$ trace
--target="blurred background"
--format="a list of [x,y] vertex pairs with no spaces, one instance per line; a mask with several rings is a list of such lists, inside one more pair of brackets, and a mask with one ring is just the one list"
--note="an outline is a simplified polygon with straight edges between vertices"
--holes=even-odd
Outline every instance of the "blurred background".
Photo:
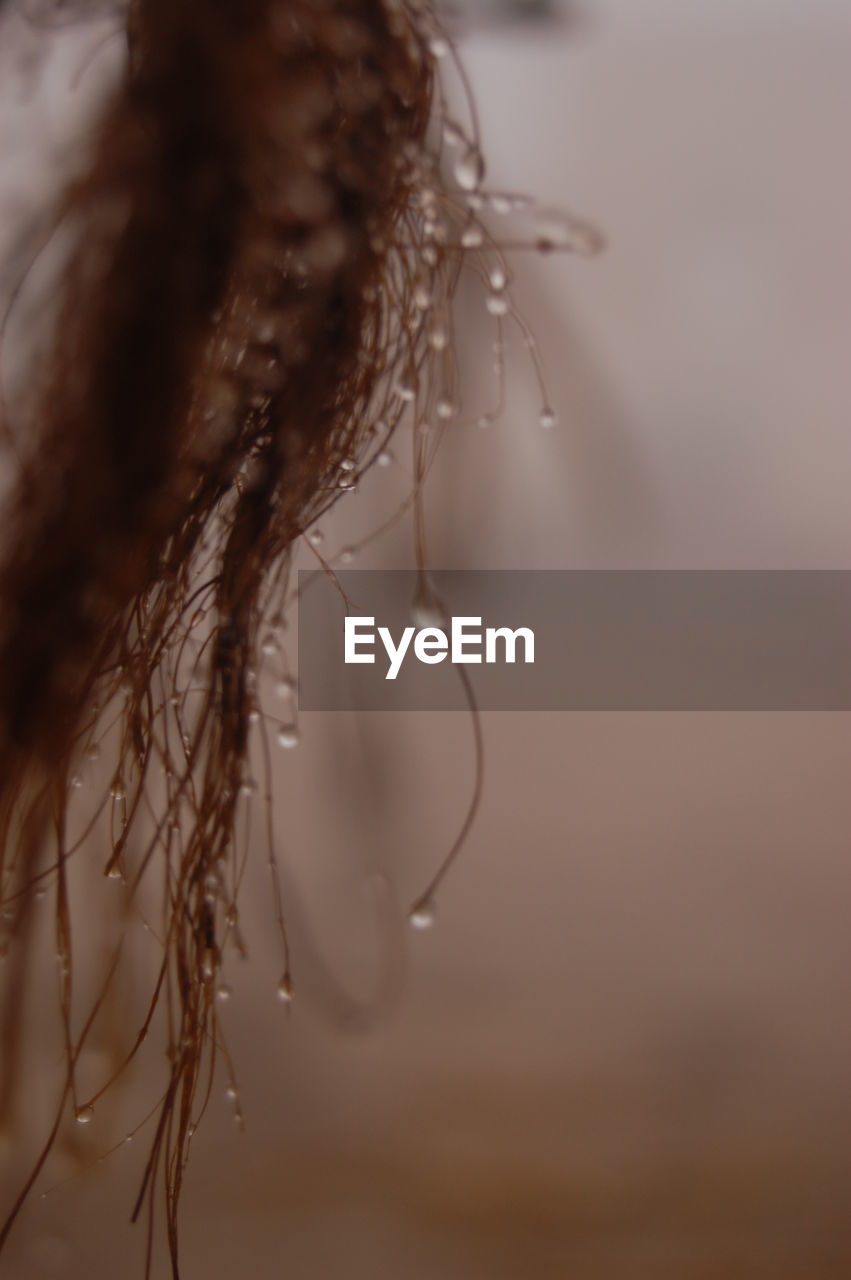
[[[464,714],[304,714],[300,746],[276,763],[276,809],[297,996],[287,1011],[275,999],[280,962],[262,855],[249,874],[241,906],[250,958],[226,963],[232,996],[222,1011],[247,1126],[236,1133],[223,1079],[194,1143],[183,1205],[182,1244],[186,1277],[318,1280],[345,1277],[616,1280],[647,1276],[837,1280],[851,1274],[850,718],[838,715],[486,714],[483,808],[461,861],[441,892],[434,929],[399,940],[395,921],[428,881],[459,828],[473,783],[472,725]],[[588,216],[606,235],[607,251],[594,261],[519,253],[512,258],[514,299],[532,327],[560,425],[540,430],[540,395],[520,333],[508,341],[508,399],[502,420],[483,431],[474,422],[493,396],[493,324],[473,283],[457,302],[465,421],[448,431],[427,489],[430,561],[441,568],[851,568],[851,177],[844,138],[851,111],[851,9],[841,0],[579,0],[575,3],[456,3],[451,14],[481,116],[489,184]],[[10,1242],[5,1273],[17,1280],[140,1273],[144,1232],[126,1226],[144,1163],[145,1136],[96,1162],[157,1101],[164,1076],[154,1054],[128,1091],[63,1141],[51,1167]],[[74,72],[109,27],[51,36],[50,69],[36,98],[17,93],[17,62],[0,118],[4,245],[15,245],[62,165],[66,138],[96,107],[112,58],[108,38],[79,84]],[[322,526],[328,550],[354,544],[398,507],[411,485],[404,438],[390,467],[374,471]],[[3,1149],[5,1198],[30,1162],[50,1112],[33,1105]],[[408,567],[413,558],[406,522],[366,549],[356,563]],[[374,1018],[347,1016],[348,1003],[369,999],[381,953],[389,948],[398,982]],[[374,872],[390,887],[390,912],[375,913]],[[101,1075],[112,1048],[104,1042],[87,1068]],[[56,1061],[41,1064],[46,1089]]]

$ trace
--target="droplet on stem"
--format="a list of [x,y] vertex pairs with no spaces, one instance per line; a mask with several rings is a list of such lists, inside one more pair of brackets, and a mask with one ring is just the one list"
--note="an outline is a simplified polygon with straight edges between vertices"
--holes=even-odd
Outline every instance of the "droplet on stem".
[[446,624],[447,613],[427,576],[423,573],[419,578],[418,584],[411,604],[411,616],[418,627],[442,627]]
[[454,174],[459,187],[466,192],[473,192],[479,188],[484,177],[485,168],[482,154],[475,145],[469,145],[457,158],[454,165]]
[[206,947],[203,952],[201,959],[201,974],[203,982],[211,982],[215,974],[217,962],[217,958],[215,950],[210,947]]
[[93,1108],[89,1105],[78,1107],[75,1113],[75,1119],[78,1124],[84,1126],[89,1124],[93,1118],[94,1114]]
[[298,745],[300,738],[298,728],[294,725],[282,725],[277,732],[277,742],[280,747],[286,749],[293,749]]
[[427,338],[430,348],[435,351],[443,351],[448,347],[449,341],[449,334],[447,326],[443,320],[439,319],[434,319],[428,328]]
[[409,913],[409,921],[412,927],[419,931],[427,931],[435,925],[436,911],[434,903],[431,899],[423,899],[416,903]]
[[500,263],[496,263],[489,270],[489,278],[491,289],[497,292],[505,289],[507,282],[507,275],[504,266]]
[[604,240],[600,232],[590,224],[557,210],[541,210],[536,218],[535,243],[538,252],[548,253],[560,250],[577,253],[589,258],[600,252],[604,246]]
[[443,135],[447,145],[455,147],[460,146],[464,140],[464,135],[462,130],[456,122],[450,119],[446,119],[443,123]]
[[433,293],[433,288],[431,278],[424,274],[417,277],[414,282],[412,295],[415,306],[422,311],[427,311],[430,307],[432,303]]
[[400,376],[396,384],[396,393],[403,402],[410,403],[415,399],[416,394],[417,380],[418,382],[416,371],[413,366],[409,366]]

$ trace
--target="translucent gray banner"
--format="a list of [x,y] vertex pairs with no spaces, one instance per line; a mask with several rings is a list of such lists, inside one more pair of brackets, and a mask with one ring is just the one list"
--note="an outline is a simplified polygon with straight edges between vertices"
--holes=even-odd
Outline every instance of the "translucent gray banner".
[[299,572],[299,706],[301,710],[365,709],[456,710],[467,706],[461,671],[468,675],[482,710],[851,711],[851,571],[434,571],[425,583],[415,571],[340,570],[334,583],[325,573]]

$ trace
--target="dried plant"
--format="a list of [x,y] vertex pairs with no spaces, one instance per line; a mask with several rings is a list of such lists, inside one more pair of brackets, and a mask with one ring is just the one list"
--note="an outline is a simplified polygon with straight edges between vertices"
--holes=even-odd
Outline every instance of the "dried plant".
[[[258,666],[281,647],[296,539],[384,453],[401,417],[413,407],[415,532],[418,566],[426,562],[421,490],[442,430],[459,412],[450,300],[465,259],[482,276],[501,351],[503,320],[514,317],[505,255],[479,216],[486,204],[502,213],[519,205],[515,197],[485,195],[476,120],[462,128],[452,117],[435,71],[437,61],[455,54],[428,6],[415,0],[185,0],[133,0],[126,13],[127,69],[91,140],[87,169],[64,194],[56,219],[71,247],[57,286],[48,358],[33,363],[27,393],[6,411],[2,426],[15,477],[0,571],[0,876],[6,968],[0,1108],[12,1108],[33,898],[47,890],[52,898],[65,1057],[64,1082],[48,1138],[0,1234],[1,1247],[71,1107],[82,1124],[155,1027],[168,1047],[168,1075],[135,1212],[147,1211],[149,1267],[156,1186],[161,1179],[173,1273],[178,1274],[178,1204],[192,1134],[209,1096],[217,1053],[225,1052],[214,998],[223,950],[242,945],[236,901],[243,868],[236,833],[240,808],[256,787],[248,766],[251,732],[259,733],[268,770],[268,736],[258,699]],[[91,1097],[79,1096],[75,1067],[119,966],[120,946],[80,1027],[73,1008],[74,943],[68,868],[102,822],[112,833],[104,874],[123,881],[131,899],[144,883],[159,883],[161,957],[147,1012],[119,1070]],[[596,248],[594,233],[574,220],[543,214],[533,240],[539,250]],[[79,771],[100,750],[112,752],[109,787],[82,821],[77,812]],[[267,854],[282,949],[281,1000],[292,997],[289,955],[270,822]],[[459,849],[478,803],[478,788],[459,840],[411,918],[422,925],[434,887]],[[295,726],[282,726],[282,746],[295,741]],[[555,419],[545,402],[542,426]]]

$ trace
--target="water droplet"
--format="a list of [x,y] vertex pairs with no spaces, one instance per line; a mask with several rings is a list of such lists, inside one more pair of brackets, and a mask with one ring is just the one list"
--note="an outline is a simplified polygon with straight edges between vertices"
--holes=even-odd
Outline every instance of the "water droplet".
[[293,997],[293,987],[292,980],[288,972],[281,979],[277,987],[277,999],[282,1003],[286,1005],[291,1004]]
[[497,292],[505,289],[507,282],[507,277],[505,269],[501,263],[496,263],[489,269],[489,278],[491,289]]
[[434,319],[428,329],[428,343],[432,350],[437,351],[442,351],[446,349],[449,343],[449,332],[446,324],[442,320]]
[[277,733],[277,741],[279,746],[285,749],[293,749],[299,744],[299,732],[296,726],[291,725],[289,726],[281,726]]
[[345,547],[340,553],[339,559],[342,564],[345,565],[352,563],[355,558],[356,552],[354,548],[350,547]]
[[106,873],[107,878],[114,880],[123,880],[124,878],[119,862],[111,862],[108,867]]
[[454,417],[457,412],[457,408],[453,401],[448,397],[443,396],[439,398],[435,406],[437,415],[442,421],[447,421]]
[[599,231],[588,223],[556,210],[540,210],[536,220],[536,248],[542,253],[563,250],[590,257],[600,252],[604,246],[604,240]]
[[489,313],[496,317],[501,317],[506,315],[510,308],[510,303],[507,297],[503,292],[489,294],[486,298],[486,307]]
[[396,384],[396,393],[403,402],[410,403],[415,399],[416,393],[416,375],[409,371],[400,377]]
[[441,216],[433,216],[424,223],[423,230],[424,236],[434,240],[438,243],[446,243],[449,236],[449,225],[446,219]]
[[231,1100],[236,1100],[239,1095],[238,1087],[235,1082],[231,1081],[226,1087],[225,1092],[226,1097]]
[[419,628],[431,627],[441,628],[446,624],[447,614],[430,581],[425,575],[421,573],[411,607],[411,617]]
[[443,35],[433,35],[429,41],[429,48],[431,53],[434,58],[439,59],[446,57],[450,49],[449,41]]
[[252,707],[248,713],[248,720],[250,724],[255,724],[259,722],[260,718],[260,710],[256,707]]
[[75,774],[71,776],[69,784],[72,789],[78,789],[82,788],[83,782],[80,775],[75,773]]
[[231,904],[226,913],[225,920],[228,927],[232,929],[235,928],[238,922],[238,910],[235,904]]
[[376,460],[378,466],[384,468],[388,467],[392,464],[394,460],[392,452],[386,449],[380,451]]
[[312,546],[317,547],[323,543],[324,539],[324,532],[320,529],[314,529],[309,533],[308,538],[309,541]]
[[409,921],[412,927],[419,931],[425,931],[430,929],[434,926],[436,918],[436,912],[434,904],[429,898],[416,903],[409,913]]
[[432,283],[430,277],[421,275],[416,278],[413,285],[412,295],[414,303],[418,310],[425,311],[431,306],[433,294]]
[[354,459],[350,458],[344,458],[340,463],[340,470],[344,472],[351,472],[355,470],[356,464]]
[[544,406],[541,410],[539,417],[540,426],[544,429],[551,429],[557,424],[557,416],[553,409],[548,406]]
[[201,975],[204,982],[211,982],[215,974],[217,963],[217,956],[215,950],[210,947],[206,947],[202,953],[201,962]]
[[258,784],[256,780],[250,777],[246,777],[242,781],[239,788],[240,794],[247,797],[255,793],[258,789]]
[[463,248],[470,249],[480,248],[484,241],[484,236],[480,227],[474,224],[465,228],[461,236],[461,244]]
[[510,196],[500,193],[492,193],[489,198],[489,204],[494,213],[503,216],[511,212],[512,208],[512,200]]
[[101,752],[100,747],[97,743],[92,743],[87,750],[86,755],[88,760],[92,762],[97,761],[100,757]]
[[122,800],[126,798],[126,787],[123,780],[120,776],[116,775],[110,787],[110,795],[115,800]]
[[460,146],[464,141],[464,135],[462,130],[456,122],[450,119],[446,119],[443,123],[443,135],[445,140],[449,146]]
[[216,995],[218,1000],[222,1003],[225,1003],[230,1000],[232,994],[232,990],[229,985],[222,983],[217,989]]
[[493,420],[490,415],[482,415],[477,419],[477,424],[480,429],[486,429],[491,426]]
[[261,643],[261,652],[266,656],[272,656],[279,650],[279,642],[277,637],[272,633],[267,633],[264,637]]
[[292,698],[296,691],[296,680],[290,675],[284,675],[276,685],[276,694],[280,699],[287,700]]
[[472,192],[478,189],[484,177],[485,170],[483,157],[476,146],[470,145],[457,158],[454,165],[454,176],[460,188],[467,192]]
[[94,1114],[93,1108],[89,1105],[85,1105],[77,1108],[75,1115],[76,1122],[80,1125],[84,1126],[89,1124],[93,1118]]

